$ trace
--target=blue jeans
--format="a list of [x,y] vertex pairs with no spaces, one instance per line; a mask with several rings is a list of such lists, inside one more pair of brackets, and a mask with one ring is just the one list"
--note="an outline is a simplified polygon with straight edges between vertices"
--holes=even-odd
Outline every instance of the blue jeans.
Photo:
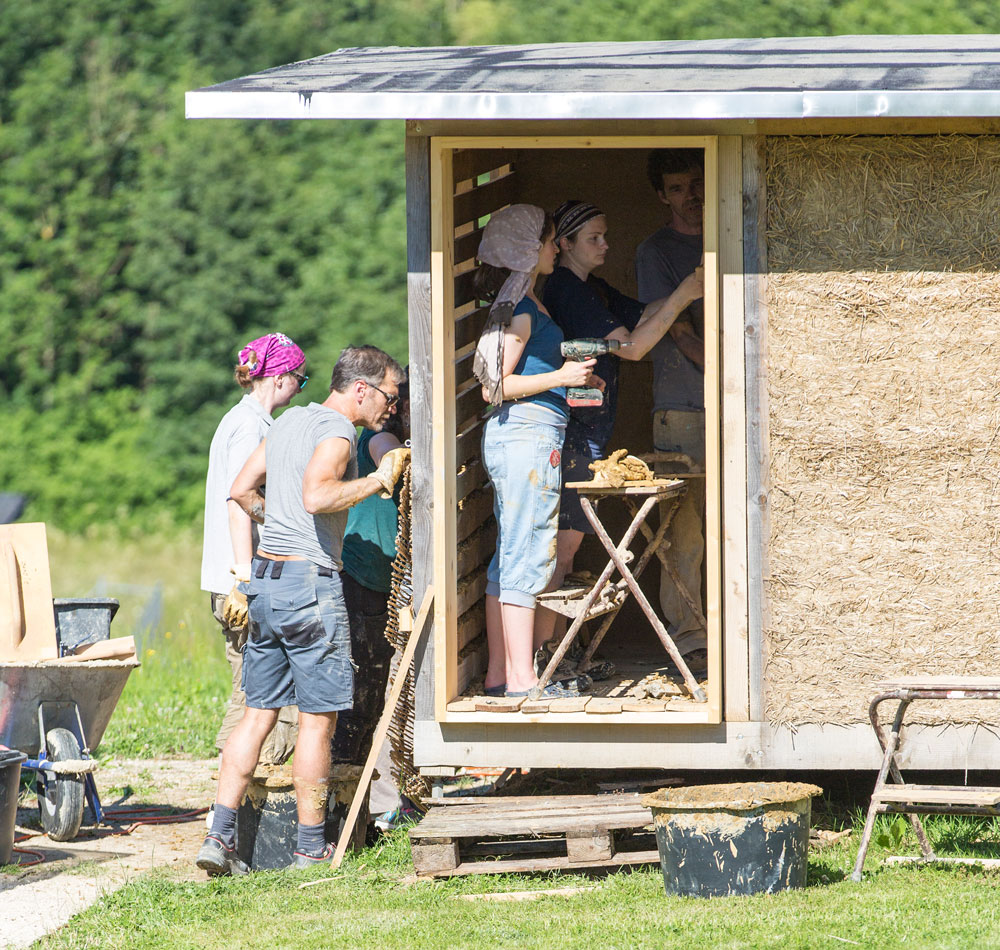
[[483,462],[494,488],[494,512],[498,528],[497,549],[487,569],[487,594],[498,597],[501,602],[534,608],[536,595],[545,589],[554,572],[561,482],[561,453],[565,426],[555,412],[528,404],[506,404],[495,412],[485,423],[482,445]]
[[[250,628],[244,654],[243,676],[247,707],[273,709],[297,704],[300,711],[310,713],[332,712],[351,708],[353,701],[353,671],[349,622],[339,572],[329,577],[320,575],[318,565],[308,561],[268,562],[264,577],[255,576],[261,560],[254,557],[248,596]],[[276,580],[270,575],[276,564],[281,566],[280,577]]]

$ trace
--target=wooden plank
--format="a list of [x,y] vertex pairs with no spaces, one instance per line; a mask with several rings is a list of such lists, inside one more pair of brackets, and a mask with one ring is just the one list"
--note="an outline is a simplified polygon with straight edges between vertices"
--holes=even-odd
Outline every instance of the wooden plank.
[[458,514],[457,527],[457,537],[459,541],[463,541],[480,528],[493,513],[493,495],[492,488],[485,488],[461,500],[462,506]]
[[704,303],[706,464],[705,554],[706,574],[706,603],[708,670],[708,701],[710,721],[719,722],[722,717],[722,659],[721,616],[722,600],[721,577],[722,543],[721,533],[720,384],[721,345],[719,319],[719,241],[718,158],[717,139],[709,137],[704,141],[705,193],[703,235],[705,288]]
[[548,713],[551,700],[527,700],[520,708],[520,713],[531,714],[543,714]]
[[[487,407],[482,395],[482,388],[478,382],[471,383],[454,397],[452,417],[463,429],[470,423],[480,418]],[[452,434],[451,443],[454,447],[454,434],[458,431],[453,423],[449,430]],[[450,375],[452,380],[454,380],[454,369],[452,365]],[[455,392],[454,382],[450,391]]]
[[463,499],[474,492],[483,488],[489,480],[480,460],[475,458],[459,469],[456,480],[456,496],[459,500]]
[[469,270],[455,277],[453,281],[453,307],[458,308],[476,300],[475,283],[475,270]]
[[461,347],[478,342],[489,313],[489,307],[484,306],[456,319],[455,337],[456,347]]
[[456,609],[461,616],[463,614],[484,598],[487,583],[486,568],[484,564],[478,572],[463,579],[459,582],[456,598]]
[[743,142],[744,239],[743,243],[747,451],[747,620],[749,688],[749,716],[751,721],[762,721],[764,717],[764,634],[768,621],[767,603],[764,590],[764,580],[768,575],[768,547],[770,535],[769,476],[770,453],[767,381],[766,228],[766,184],[763,136],[745,136]]
[[623,700],[614,698],[596,697],[592,697],[586,708],[586,713],[589,715],[594,714],[605,715],[621,713]]
[[515,177],[511,174],[454,197],[454,223],[458,225],[468,222],[477,222],[481,218],[516,201]]
[[872,798],[878,802],[967,805],[988,807],[1000,804],[1000,788],[979,787],[902,785],[903,786],[887,786],[874,791]]
[[[413,591],[424,591],[433,578],[433,483],[432,442],[433,436],[430,262],[430,222],[429,139],[407,135],[405,143],[406,173],[407,278],[411,430],[412,452],[411,480],[412,520],[411,538]],[[435,637],[433,633],[422,641],[415,658],[415,719],[433,720],[434,659]]]
[[508,713],[517,711],[523,701],[521,697],[484,697],[480,698],[476,698],[476,711],[492,713],[499,712],[504,712]]
[[463,698],[452,701],[447,704],[447,710],[450,712],[470,712],[476,710],[476,698]]
[[567,858],[571,863],[585,863],[608,860],[612,857],[613,851],[612,831],[605,829],[598,829],[594,828],[590,833],[578,831],[566,836]]
[[454,180],[456,184],[463,181],[476,178],[480,175],[494,170],[510,163],[514,159],[514,154],[510,149],[496,148],[458,148],[453,155],[453,170]]
[[461,262],[475,259],[477,255],[479,244],[480,244],[484,228],[475,228],[465,233],[455,239],[455,256],[456,262]]
[[723,690],[725,718],[730,721],[747,721],[749,717],[749,669],[747,623],[747,515],[746,492],[746,394],[744,320],[742,147],[740,136],[721,136],[719,140],[719,254],[721,285],[722,411],[722,581],[724,593],[722,622],[724,683]]
[[581,713],[585,711],[593,697],[585,696],[564,698],[549,701],[549,711],[553,713]]
[[667,706],[667,701],[663,700],[626,700],[622,700],[622,712],[656,713],[664,711]]
[[431,207],[436,210],[431,219],[431,255],[432,397],[433,415],[432,438],[432,471],[439,474],[433,481],[434,541],[433,546],[433,573],[438,593],[435,603],[435,668],[434,691],[436,716],[443,717],[447,703],[457,695],[456,600],[455,578],[456,548],[455,448],[456,414],[454,363],[453,241],[454,227],[453,204],[450,198],[453,188],[451,149],[440,146],[439,140],[431,139]]
[[456,444],[456,464],[460,466],[467,463],[471,459],[480,457],[481,453],[482,429],[482,422],[475,427],[467,430],[457,437]]
[[419,836],[411,833],[411,840],[434,838],[481,838],[528,834],[562,834],[571,835],[592,834],[595,830],[624,829],[643,829],[652,824],[652,817],[648,808],[619,809],[608,807],[594,814],[539,810],[533,813],[521,811],[494,817],[473,813],[466,809],[447,809],[429,825],[426,817],[420,824]]
[[440,806],[460,806],[493,811],[500,815],[504,815],[521,806],[550,805],[561,807],[591,808],[604,805],[610,800],[628,798],[630,803],[641,806],[641,795],[637,793],[610,792],[598,794],[562,795],[549,799],[538,795],[509,795],[484,797],[475,795],[457,795],[445,798],[429,800],[435,809]]
[[457,644],[460,653],[470,643],[482,636],[485,630],[485,612],[483,603],[479,601],[461,615],[457,623]]
[[461,579],[482,565],[488,562],[495,550],[496,540],[496,523],[491,519],[489,523],[484,525],[469,538],[459,544],[457,558],[457,577]]
[[454,869],[459,865],[459,850],[457,841],[441,844],[431,844],[416,842],[411,845],[414,868],[418,875],[424,875]]
[[0,524],[0,660],[29,663],[33,661],[55,659],[58,654],[47,546],[45,523]]
[[[514,859],[484,860],[473,862],[462,862],[453,870],[439,873],[429,876],[465,876],[473,874],[498,873],[528,873],[580,867],[584,865],[570,865],[565,857]],[[608,859],[591,862],[590,867],[619,867],[635,864],[660,862],[658,850],[621,852]]]

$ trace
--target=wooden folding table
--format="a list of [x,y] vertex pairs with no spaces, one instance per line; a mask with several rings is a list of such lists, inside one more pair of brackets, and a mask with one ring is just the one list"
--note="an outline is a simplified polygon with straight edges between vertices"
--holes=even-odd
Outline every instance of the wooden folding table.
[[[665,535],[685,489],[684,481],[677,479],[651,479],[616,487],[597,481],[567,483],[566,487],[578,490],[583,510],[610,558],[598,579],[582,598],[567,599],[558,591],[538,596],[538,604],[573,619],[530,695],[532,699],[539,697],[578,634],[584,621],[602,615],[607,615],[578,666],[584,672],[598,646],[630,593],[634,596],[668,654],[680,672],[691,695],[697,702],[707,702],[707,696],[691,672],[665,627],[638,584],[638,579],[654,556],[659,558],[672,581],[696,615],[704,622],[700,606],[684,585],[666,554],[669,543],[665,541]],[[599,519],[595,505],[605,498],[620,498],[634,517],[617,546]],[[635,559],[629,547],[640,530],[648,543],[632,570],[629,565]],[[658,504],[662,506],[659,526],[655,532],[646,524],[647,517]],[[615,570],[621,575],[618,581],[610,582]]]

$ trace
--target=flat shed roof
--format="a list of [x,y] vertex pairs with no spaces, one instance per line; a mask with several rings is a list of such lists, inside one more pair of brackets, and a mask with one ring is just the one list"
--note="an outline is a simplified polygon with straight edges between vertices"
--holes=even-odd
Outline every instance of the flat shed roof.
[[186,113],[189,118],[363,119],[770,119],[877,117],[1000,117],[1000,35],[812,37],[658,42],[545,44],[526,46],[346,49],[186,93]]

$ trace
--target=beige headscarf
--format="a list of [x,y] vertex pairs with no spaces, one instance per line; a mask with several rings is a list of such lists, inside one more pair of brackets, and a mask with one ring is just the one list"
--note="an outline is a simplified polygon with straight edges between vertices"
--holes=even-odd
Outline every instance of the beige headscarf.
[[540,234],[544,221],[544,211],[537,206],[517,203],[492,215],[485,229],[477,254],[479,260],[490,265],[507,268],[511,271],[491,307],[488,319],[478,342],[473,367],[474,374],[487,391],[491,403],[498,404],[502,401],[503,352],[504,329],[510,325],[515,307],[531,288],[531,275],[538,261],[538,255],[542,246]]

